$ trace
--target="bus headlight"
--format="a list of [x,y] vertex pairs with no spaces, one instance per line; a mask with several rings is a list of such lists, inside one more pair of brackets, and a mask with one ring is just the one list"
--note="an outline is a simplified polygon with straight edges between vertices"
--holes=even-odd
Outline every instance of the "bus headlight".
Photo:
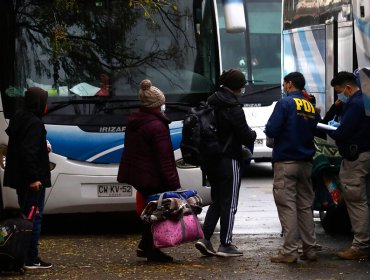
[[[1,146],[0,144],[0,167],[3,169],[5,169],[6,161],[7,149],[7,145],[2,144]],[[50,171],[51,171],[56,168],[56,164],[52,162],[49,162]]]
[[54,170],[56,166],[56,164],[52,162],[49,162],[50,171]]

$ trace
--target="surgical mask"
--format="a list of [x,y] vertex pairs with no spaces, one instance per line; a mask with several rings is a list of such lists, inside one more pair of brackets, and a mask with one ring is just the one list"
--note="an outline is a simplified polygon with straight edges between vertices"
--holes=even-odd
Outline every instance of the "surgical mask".
[[166,108],[165,104],[164,103],[162,106],[161,104],[160,110],[161,112],[165,112]]
[[282,99],[283,98],[288,96],[287,95],[286,91],[283,90],[281,94]]
[[346,103],[348,101],[348,97],[344,95],[344,92],[340,92],[342,93],[337,94],[338,98],[341,102]]
[[240,94],[241,96],[245,94],[245,87],[241,88]]

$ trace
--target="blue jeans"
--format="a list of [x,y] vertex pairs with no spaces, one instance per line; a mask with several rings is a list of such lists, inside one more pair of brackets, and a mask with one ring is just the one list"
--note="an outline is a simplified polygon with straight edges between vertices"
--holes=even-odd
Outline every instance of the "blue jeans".
[[29,187],[23,188],[17,188],[18,201],[19,205],[22,210],[22,212],[27,218],[33,205],[34,206],[37,206],[39,213],[35,217],[33,224],[33,227],[30,247],[29,247],[26,258],[26,262],[37,262],[38,256],[38,247],[41,231],[41,225],[43,212],[44,208],[45,194],[45,188],[41,188],[41,190],[37,192],[29,190]]

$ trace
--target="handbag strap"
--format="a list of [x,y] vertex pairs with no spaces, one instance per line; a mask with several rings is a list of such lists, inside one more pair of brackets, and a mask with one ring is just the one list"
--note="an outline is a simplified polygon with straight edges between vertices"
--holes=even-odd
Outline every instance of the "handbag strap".
[[183,216],[180,218],[181,229],[182,233],[181,237],[182,235],[182,243],[185,242],[186,234],[185,224]]
[[162,205],[163,201],[164,193],[161,193],[158,199],[157,204],[157,210],[161,210],[162,209]]

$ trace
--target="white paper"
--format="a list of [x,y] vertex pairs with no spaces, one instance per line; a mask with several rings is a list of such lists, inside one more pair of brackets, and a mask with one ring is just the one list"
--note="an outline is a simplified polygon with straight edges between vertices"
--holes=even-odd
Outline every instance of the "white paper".
[[327,130],[331,130],[333,131],[337,129],[337,127],[331,126],[326,124],[320,123],[318,123],[317,126],[317,128]]
[[68,87],[66,86],[60,86],[59,89],[59,96],[68,96],[69,92],[68,91]]
[[83,83],[78,84],[71,88],[70,91],[80,96],[93,96],[101,89],[93,86],[83,82]]

